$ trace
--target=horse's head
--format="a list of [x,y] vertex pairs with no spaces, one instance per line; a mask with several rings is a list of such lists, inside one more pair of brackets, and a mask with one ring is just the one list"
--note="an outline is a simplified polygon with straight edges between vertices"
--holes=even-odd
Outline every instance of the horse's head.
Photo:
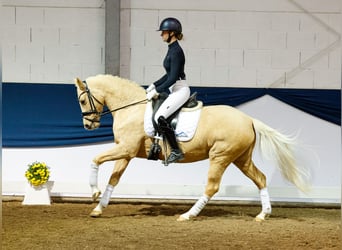
[[77,88],[78,101],[79,101],[80,106],[83,118],[83,122],[84,128],[88,130],[92,130],[98,128],[100,125],[100,120],[104,105],[104,98],[99,93],[96,97],[94,94],[96,94],[96,90],[92,90],[92,93],[88,86],[87,82],[83,81],[83,82],[78,78],[75,79],[75,84]]

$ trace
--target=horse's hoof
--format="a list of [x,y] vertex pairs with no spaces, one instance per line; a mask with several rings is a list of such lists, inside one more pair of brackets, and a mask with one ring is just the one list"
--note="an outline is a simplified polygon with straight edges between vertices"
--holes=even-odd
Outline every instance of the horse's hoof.
[[271,214],[262,212],[256,216],[255,219],[256,222],[261,222],[265,221],[266,218],[270,216],[270,215]]
[[265,221],[265,218],[263,218],[256,216],[255,219],[256,222],[261,222]]
[[96,218],[100,217],[102,213],[103,212],[99,211],[93,210],[90,214],[91,217]]
[[97,191],[99,192],[96,192],[92,194],[92,199],[94,203],[99,197],[101,195],[101,191]]
[[189,221],[190,219],[191,218],[181,215],[177,218],[177,220],[178,222]]

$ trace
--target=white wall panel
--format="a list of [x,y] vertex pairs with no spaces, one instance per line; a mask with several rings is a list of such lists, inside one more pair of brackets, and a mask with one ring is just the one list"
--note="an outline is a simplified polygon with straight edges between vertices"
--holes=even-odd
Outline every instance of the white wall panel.
[[30,81],[40,83],[47,83],[52,79],[58,79],[59,71],[59,65],[56,63],[51,62],[53,63],[34,63],[30,64]]
[[36,7],[68,7],[75,8],[90,7],[97,8],[103,6],[104,2],[104,0],[71,0],[73,1],[67,0],[48,0],[50,1],[42,0],[2,0],[2,4],[5,6],[15,6]]
[[14,25],[15,23],[15,8],[13,7],[7,7],[1,6],[0,10],[1,16],[2,25],[5,26],[10,25]]
[[261,49],[282,49],[286,48],[287,40],[287,36],[285,32],[278,32],[264,31],[260,31],[258,37],[258,48]]
[[285,70],[265,69],[258,69],[256,75],[257,73],[257,86],[263,87],[267,87],[274,83],[275,82],[277,82],[278,85],[276,86],[284,86],[285,84],[285,76],[286,72]]
[[299,64],[300,55],[299,50],[289,49],[284,49],[282,50],[276,50],[272,51],[272,68],[279,69],[291,69],[297,67]]
[[[121,32],[120,37],[121,49],[126,51],[120,64],[121,76],[133,79],[142,84],[150,84],[152,76],[147,74],[146,68],[161,65],[167,46],[161,41],[160,34],[155,31],[159,26],[160,21],[166,17],[171,16],[179,18],[183,25],[184,39],[181,43],[186,53],[186,66],[189,83],[204,86],[216,85],[215,80],[208,81],[209,78],[221,81],[227,78],[225,73],[216,77],[209,72],[230,72],[225,86],[239,86],[248,87],[260,82],[260,72],[269,72],[270,76],[261,78],[280,79],[286,73],[283,83],[272,82],[264,87],[273,86],[308,88],[317,88],[322,85],[337,89],[341,80],[340,67],[340,47],[339,43],[341,26],[340,4],[338,0],[320,1],[257,0],[229,1],[217,0],[208,2],[195,0],[181,1],[129,0],[121,2]],[[85,78],[94,72],[86,69],[98,69],[101,74],[104,70],[104,62],[102,58],[104,53],[105,13],[104,0],[43,1],[35,0],[29,1],[16,0],[3,2],[1,21],[3,25],[3,50],[13,50],[13,45],[19,48],[14,50],[14,57],[9,53],[2,54],[4,64],[36,64],[31,68],[39,66],[43,50],[43,63],[54,64],[58,73],[57,80],[54,73],[45,81],[67,83],[71,81],[70,74],[60,70],[63,64],[80,64],[75,68],[82,69],[80,77]],[[14,75],[15,70],[4,67],[4,81],[12,81],[20,79],[25,82],[33,82],[37,80],[36,74],[24,71],[24,75],[20,77]],[[223,50],[228,50],[226,59],[219,55],[215,59],[219,63],[209,65],[212,59],[208,61],[205,51],[212,48],[216,53]],[[41,45],[42,49],[33,48],[31,53],[23,54],[21,47]],[[272,55],[270,68],[268,64],[268,59],[259,57],[266,50],[270,50]],[[241,50],[244,56],[242,65],[236,58],[235,50]],[[148,60],[152,48],[159,49],[159,57],[152,56],[152,60]],[[248,76],[243,79],[237,79],[237,72],[247,72]],[[332,75],[324,82],[325,73]],[[318,70],[309,72],[310,66]],[[303,59],[311,61],[308,66]],[[217,70],[207,70],[217,66]],[[254,57],[249,50],[254,50]],[[160,57],[160,61],[153,60]]]
[[[337,1],[329,1],[330,6],[323,6],[322,2],[316,1],[312,4],[306,1],[297,1],[297,5],[290,1],[266,1],[210,1],[210,4],[206,2],[190,1],[179,3],[175,0],[171,3],[150,1],[131,1],[122,4],[122,8],[126,11],[130,9],[135,17],[134,21],[131,25],[131,30],[135,30],[135,24],[137,18],[147,12],[153,13],[154,19],[155,11],[159,11],[159,21],[168,16],[173,16],[182,21],[185,39],[181,44],[186,51],[186,68],[189,82],[198,84],[202,86],[208,86],[218,84],[213,81],[208,82],[208,78],[216,79],[208,74],[208,69],[214,66],[200,66],[200,78],[191,72],[202,62],[208,62],[205,54],[201,53],[201,50],[213,49],[218,50],[226,49],[230,51],[240,49],[248,58],[244,57],[244,63],[237,67],[233,67],[228,63],[229,59],[221,60],[218,71],[222,72],[222,67],[226,67],[231,74],[230,80],[226,82],[226,86],[242,86],[246,87],[259,81],[257,71],[270,72],[268,79],[281,79],[286,73],[286,77],[282,83],[272,82],[265,86],[276,86],[306,88],[315,88],[313,71],[309,72],[306,67],[301,68],[301,51],[312,50],[327,56],[332,50],[325,48],[340,39],[334,30],[340,30],[340,25],[337,21],[340,15],[337,11],[340,7]],[[267,64],[267,59],[257,58],[251,58],[248,50],[255,50],[255,54],[262,54],[264,50],[272,50],[271,68]],[[151,32],[145,34],[144,40],[152,40],[155,46],[162,46],[163,42],[159,40],[160,45],[158,43],[159,34]],[[244,80],[235,78],[236,72],[252,72],[254,79],[250,79],[251,73]],[[310,59],[316,65],[325,64],[325,59],[315,57]],[[329,66],[335,79],[340,77],[340,71]],[[132,68],[141,66],[132,60],[129,66]],[[145,75],[140,82],[147,84],[145,80],[151,78]],[[152,21],[148,21],[145,30],[149,30]],[[139,48],[145,52],[149,44]],[[336,83],[332,83],[331,87],[336,89]],[[322,5],[320,10],[317,9],[320,4]],[[137,27],[143,27],[140,22]],[[340,53],[340,47],[335,53]],[[130,41],[137,41],[134,37]],[[153,35],[153,39],[147,37]],[[145,65],[150,64],[146,60]],[[132,43],[132,48],[136,47]]]
[[320,70],[318,69],[314,71],[314,84],[315,88],[334,88],[338,89],[341,88],[341,74],[338,74],[338,71],[334,70]]
[[289,13],[285,11],[278,13],[272,13],[271,16],[271,29],[275,31],[287,31],[291,32],[295,31],[299,31],[300,27],[300,14],[296,13]]
[[21,26],[33,26],[40,25],[44,23],[44,8],[36,7],[37,8],[23,7],[16,7],[15,10],[16,15],[15,16],[15,24]]
[[[11,51],[2,55],[3,66],[3,82],[26,82],[69,83],[77,76],[83,78],[95,73],[96,74],[104,72],[104,32],[105,28],[104,17],[104,1],[75,1],[7,1],[3,2],[4,6],[1,13],[7,13],[1,16],[3,41],[2,46],[3,51]],[[64,6],[60,3],[64,2]]]
[[252,68],[255,69],[271,68],[271,50],[245,50],[244,57],[244,66],[248,69]]

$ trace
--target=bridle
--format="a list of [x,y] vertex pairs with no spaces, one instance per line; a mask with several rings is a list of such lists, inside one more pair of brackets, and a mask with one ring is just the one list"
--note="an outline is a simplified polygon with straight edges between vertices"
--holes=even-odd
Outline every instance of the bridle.
[[93,119],[92,119],[87,116],[94,114],[98,115],[99,117],[100,118],[104,115],[123,109],[137,104],[141,104],[147,101],[147,99],[143,99],[143,100],[132,103],[126,105],[112,110],[108,110],[103,112],[100,112],[96,109],[95,102],[103,106],[105,106],[104,103],[103,103],[100,101],[91,93],[86,81],[83,81],[83,84],[84,82],[86,88],[85,91],[81,92],[79,96],[78,95],[78,100],[80,100],[81,96],[85,94],[87,94],[88,99],[90,106],[90,110],[88,111],[82,112],[82,117],[86,120],[90,121],[91,122],[95,122],[99,123],[100,121],[100,119]]

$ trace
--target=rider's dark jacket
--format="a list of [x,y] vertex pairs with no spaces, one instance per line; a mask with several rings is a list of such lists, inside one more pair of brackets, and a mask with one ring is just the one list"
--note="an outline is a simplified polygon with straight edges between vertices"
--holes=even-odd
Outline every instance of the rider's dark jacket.
[[164,92],[169,93],[169,89],[176,81],[181,80],[185,80],[185,71],[184,73],[185,58],[184,53],[177,40],[174,42],[168,45],[168,51],[166,55],[164,60],[163,65],[167,73],[154,83],[157,92],[160,93]]

